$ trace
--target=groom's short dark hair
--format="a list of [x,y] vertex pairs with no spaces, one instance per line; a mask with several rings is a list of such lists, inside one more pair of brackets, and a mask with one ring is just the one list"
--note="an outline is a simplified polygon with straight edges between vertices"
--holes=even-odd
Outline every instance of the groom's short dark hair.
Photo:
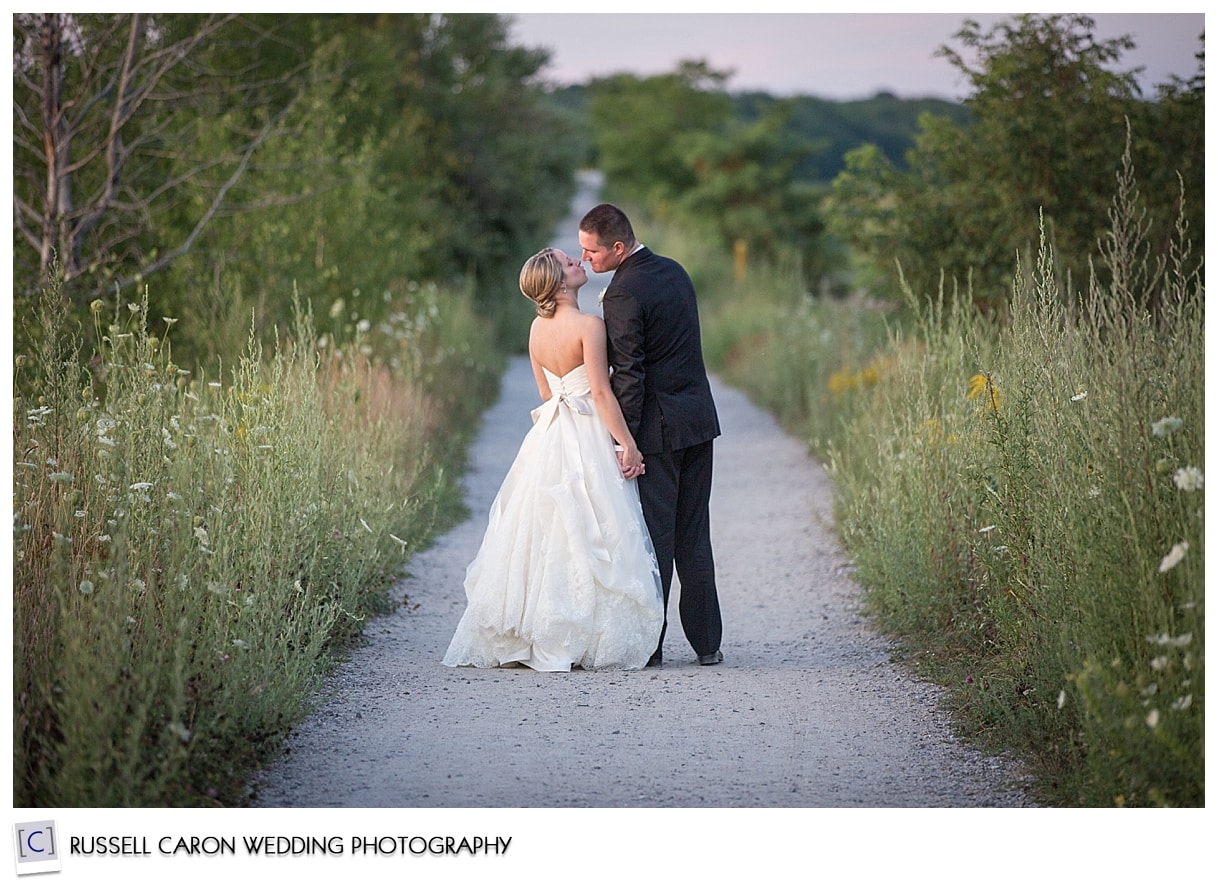
[[618,206],[608,203],[602,203],[589,210],[582,218],[579,225],[580,230],[592,234],[602,246],[610,247],[616,242],[621,242],[629,248],[635,243],[635,235],[630,221],[625,213]]

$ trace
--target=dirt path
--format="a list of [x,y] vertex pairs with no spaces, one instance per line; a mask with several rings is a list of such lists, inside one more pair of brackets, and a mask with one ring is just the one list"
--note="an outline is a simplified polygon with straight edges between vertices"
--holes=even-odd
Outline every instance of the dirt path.
[[[637,672],[540,674],[527,669],[477,670],[443,668],[440,660],[464,607],[463,575],[481,540],[487,510],[528,426],[537,395],[526,359],[511,362],[497,403],[487,412],[465,484],[472,516],[411,561],[395,613],[369,624],[366,643],[327,685],[324,703],[290,738],[290,752],[257,780],[254,805],[269,807],[962,807],[1031,805],[1010,765],[964,746],[954,738],[932,688],[889,659],[889,646],[858,613],[858,589],[831,528],[831,489],[825,471],[773,419],[736,390],[714,383],[724,433],[717,444],[711,527],[724,617],[724,664],[700,668],[675,621],[667,636],[664,667]],[[586,289],[594,299],[608,277],[593,277]]]

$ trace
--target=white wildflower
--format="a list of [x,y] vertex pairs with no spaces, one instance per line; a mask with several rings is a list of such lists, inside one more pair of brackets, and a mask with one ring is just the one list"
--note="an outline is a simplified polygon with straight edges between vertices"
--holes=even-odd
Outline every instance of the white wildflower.
[[149,490],[153,486],[153,482],[137,482],[130,485],[129,491],[142,492]]
[[1057,705],[1058,709],[1062,709],[1066,701],[1066,694],[1064,690],[1060,690],[1057,700]]
[[168,724],[168,729],[184,743],[188,743],[192,736],[191,731],[178,721]]
[[1152,433],[1158,437],[1166,437],[1178,431],[1183,426],[1183,420],[1174,416],[1170,416],[1161,419],[1152,424]]
[[1086,398],[1088,394],[1086,390],[1082,390],[1077,393],[1071,397],[1071,401],[1077,402]]
[[1145,719],[1146,725],[1150,728],[1156,728],[1159,722],[1160,715],[1158,709],[1151,709]]
[[1187,466],[1176,471],[1173,477],[1174,482],[1179,489],[1190,492],[1202,489],[1204,482],[1204,476],[1200,469],[1194,466]]
[[1186,646],[1190,644],[1192,639],[1191,631],[1175,637],[1165,633],[1147,636],[1146,641],[1155,645],[1174,647],[1178,648]]
[[1191,692],[1173,701],[1171,708],[1177,711],[1184,710],[1191,706],[1192,700]]
[[53,472],[47,475],[48,479],[54,483],[71,483],[74,479],[72,474],[65,472]]
[[1167,656],[1161,655],[1151,659],[1150,664],[1151,668],[1156,671],[1163,671],[1169,665],[1169,660]]
[[1095,486],[1091,486],[1088,491],[1088,496],[1092,498],[1096,498],[1101,495],[1101,491],[1099,487]]
[[237,648],[241,650],[248,650],[249,646],[247,642],[243,640],[238,638],[232,640],[232,645]]
[[93,582],[89,580],[82,580],[79,585],[79,592],[86,595],[90,595],[94,592],[95,586]]
[[1187,553],[1189,546],[1188,541],[1183,541],[1174,545],[1167,555],[1161,561],[1158,570],[1161,573],[1165,573],[1180,563]]

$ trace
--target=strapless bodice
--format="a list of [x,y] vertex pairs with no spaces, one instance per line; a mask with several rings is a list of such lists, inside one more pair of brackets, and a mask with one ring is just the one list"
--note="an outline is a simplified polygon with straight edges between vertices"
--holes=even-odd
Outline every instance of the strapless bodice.
[[544,368],[543,369],[553,395],[560,398],[589,395],[591,390],[585,365],[581,364],[564,375],[560,377]]

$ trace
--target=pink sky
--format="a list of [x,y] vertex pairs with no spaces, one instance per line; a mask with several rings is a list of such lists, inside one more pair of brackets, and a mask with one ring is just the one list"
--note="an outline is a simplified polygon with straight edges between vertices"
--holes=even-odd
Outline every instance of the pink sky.
[[[995,13],[832,14],[824,13],[560,13],[514,13],[513,43],[550,49],[552,61],[546,77],[560,84],[584,82],[591,77],[626,71],[643,76],[670,72],[681,59],[706,59],[713,69],[736,71],[727,84],[730,91],[760,90],[777,95],[803,94],[839,100],[870,97],[879,91],[890,91],[901,97],[964,98],[967,88],[955,68],[933,54],[941,44],[961,48],[953,37],[966,17],[979,21],[984,30],[1009,16]],[[1195,72],[1206,17],[1200,13],[1088,13],[1096,22],[1096,36],[1102,40],[1130,34],[1138,48],[1123,55],[1117,68],[1146,67],[1141,85],[1148,96],[1172,74],[1186,78]]]

